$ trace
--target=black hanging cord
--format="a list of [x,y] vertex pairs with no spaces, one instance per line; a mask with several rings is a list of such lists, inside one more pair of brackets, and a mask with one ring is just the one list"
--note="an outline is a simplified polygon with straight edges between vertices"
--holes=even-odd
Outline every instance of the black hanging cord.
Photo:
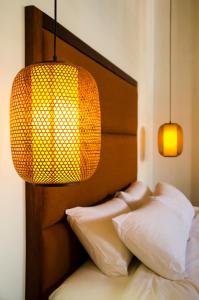
[[54,0],[54,50],[53,61],[55,62],[57,61],[56,50],[56,44],[57,28],[57,0]]
[[170,124],[171,122],[171,107],[172,91],[172,62],[171,58],[172,46],[172,0],[170,0],[170,30],[169,37],[170,39],[169,60],[169,88],[170,110],[169,114],[170,116]]

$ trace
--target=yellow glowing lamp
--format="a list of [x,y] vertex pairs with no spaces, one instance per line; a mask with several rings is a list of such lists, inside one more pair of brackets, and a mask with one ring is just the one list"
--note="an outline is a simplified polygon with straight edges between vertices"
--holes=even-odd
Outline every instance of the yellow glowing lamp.
[[31,65],[21,70],[17,75],[14,81],[12,89],[10,111],[11,150],[15,168],[19,175],[27,182],[39,184],[62,184],[82,181],[87,179],[92,176],[96,169],[100,158],[101,132],[100,109],[98,89],[95,80],[89,72],[79,66],[69,65],[64,63],[50,62]]
[[169,32],[170,32],[169,63],[169,88],[170,110],[170,122],[164,124],[160,126],[158,133],[158,149],[160,154],[165,157],[174,157],[178,156],[182,153],[183,147],[183,130],[181,126],[179,124],[171,122],[171,108],[172,92],[171,85],[172,81],[171,78],[172,72],[171,67],[172,69],[171,52],[172,46],[171,44],[172,40],[171,36],[172,30],[172,0],[170,0],[170,28]]
[[158,135],[158,146],[159,152],[162,156],[169,157],[175,157],[181,154],[183,149],[183,131],[181,127],[181,126],[176,123],[165,123],[159,128]]

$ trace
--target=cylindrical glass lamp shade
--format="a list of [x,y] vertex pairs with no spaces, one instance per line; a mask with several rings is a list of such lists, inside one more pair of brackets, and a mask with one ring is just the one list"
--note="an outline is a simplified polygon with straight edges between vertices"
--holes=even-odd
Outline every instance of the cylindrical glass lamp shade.
[[94,173],[96,169],[100,158],[101,132],[100,107],[98,89],[95,81],[89,72],[80,67],[61,63],[55,63],[51,62],[31,65],[21,70],[17,75],[13,83],[11,99],[10,112],[11,147],[13,162],[16,170],[21,177],[27,182],[39,184],[62,184],[82,181],[91,177]]
[[159,128],[158,137],[158,146],[159,152],[162,156],[169,157],[174,157],[178,156],[182,153],[183,147],[183,131],[181,127],[181,126],[176,123],[165,123]]

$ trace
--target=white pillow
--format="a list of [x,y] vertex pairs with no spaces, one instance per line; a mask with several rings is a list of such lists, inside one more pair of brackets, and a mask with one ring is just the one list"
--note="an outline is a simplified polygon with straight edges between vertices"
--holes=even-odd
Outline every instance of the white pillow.
[[116,232],[112,223],[112,218],[126,212],[130,211],[129,207],[122,199],[115,198],[100,205],[89,207],[78,207],[66,210],[67,218],[73,230],[88,253],[91,258],[101,271],[110,276],[119,276],[128,274],[128,265],[132,257],[131,253],[121,241]]
[[120,191],[116,193],[116,196],[124,200],[129,206],[132,210],[134,210],[140,207],[141,205],[146,204],[147,200],[146,198],[152,194],[151,190],[142,182],[138,181],[137,181],[133,183],[124,191]]
[[183,219],[187,224],[189,226],[195,214],[195,211],[191,203],[182,192],[173,186],[167,183],[163,183],[159,182],[161,183],[157,183],[155,188],[154,195],[157,196],[166,196],[168,200],[161,200],[165,203],[164,204],[175,210],[176,212],[180,214]]
[[167,201],[166,197],[162,196],[157,197],[150,197],[150,202],[146,205],[132,212],[113,218],[114,225],[119,236],[124,243],[131,251],[137,257],[149,268],[160,275],[171,280],[181,279],[185,277],[185,261],[187,241],[189,235],[190,227],[183,220],[180,215],[163,203],[162,200]]

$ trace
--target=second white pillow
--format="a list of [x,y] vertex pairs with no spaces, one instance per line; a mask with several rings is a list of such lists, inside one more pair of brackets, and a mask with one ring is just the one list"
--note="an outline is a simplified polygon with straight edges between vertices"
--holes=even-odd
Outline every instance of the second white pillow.
[[113,218],[114,225],[119,236],[123,242],[133,254],[139,258],[145,265],[155,272],[162,276],[171,280],[181,279],[185,277],[185,263],[187,240],[189,236],[190,226],[180,217],[181,216],[162,202],[167,200],[164,196],[159,197],[150,197],[150,200],[148,204],[132,212]]
[[124,191],[120,191],[116,193],[116,196],[122,199],[128,204],[132,211],[138,208],[142,205],[147,203],[147,197],[151,195],[152,193],[148,186],[144,184],[144,183],[140,181],[137,181],[133,183]]
[[155,196],[165,196],[166,198],[166,202],[164,198],[163,197],[161,201],[166,205],[172,209],[176,211],[176,213],[180,214],[180,215],[183,220],[183,221],[187,223],[187,226],[190,226],[191,223],[195,213],[194,209],[191,203],[187,197],[179,190],[175,187],[167,183],[160,182],[156,184],[156,185],[154,193]]

